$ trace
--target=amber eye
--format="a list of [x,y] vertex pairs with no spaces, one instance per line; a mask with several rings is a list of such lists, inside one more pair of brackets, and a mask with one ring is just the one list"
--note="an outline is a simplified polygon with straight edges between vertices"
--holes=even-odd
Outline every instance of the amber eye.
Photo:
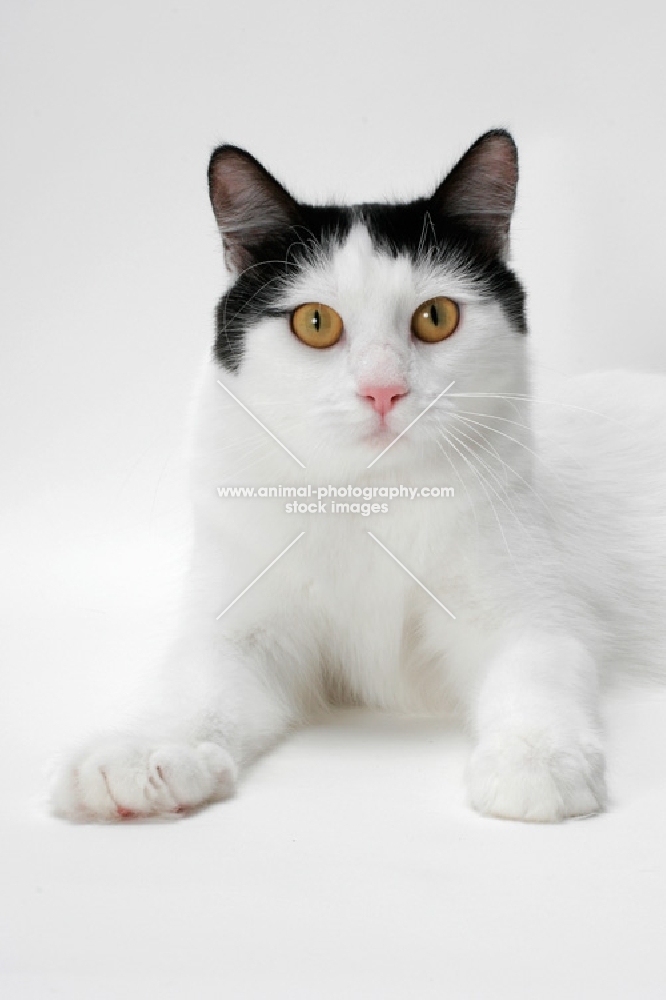
[[316,348],[328,348],[337,342],[342,334],[343,322],[338,313],[330,307],[319,303],[307,303],[298,307],[291,316],[291,326],[293,331],[299,339],[309,346]]
[[412,316],[411,329],[414,336],[427,343],[434,343],[444,340],[454,332],[459,322],[459,307],[454,301],[446,297],[437,297],[428,300],[420,305]]

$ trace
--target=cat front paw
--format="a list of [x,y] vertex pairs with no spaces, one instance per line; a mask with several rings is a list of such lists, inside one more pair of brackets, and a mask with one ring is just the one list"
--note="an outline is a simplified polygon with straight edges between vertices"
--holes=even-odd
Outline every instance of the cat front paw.
[[196,745],[169,743],[150,745],[129,738],[117,737],[98,742],[79,753],[59,770],[52,788],[51,803],[55,815],[79,822],[108,822],[131,818],[171,816],[187,813],[209,802],[229,797],[235,789],[237,770],[233,759],[225,749],[213,742],[202,742]]
[[566,740],[537,730],[500,733],[483,737],[473,752],[468,767],[468,785],[471,804],[481,814],[502,818],[535,822],[558,822],[568,818],[594,815],[605,808],[606,796],[604,755],[595,736],[582,740]]

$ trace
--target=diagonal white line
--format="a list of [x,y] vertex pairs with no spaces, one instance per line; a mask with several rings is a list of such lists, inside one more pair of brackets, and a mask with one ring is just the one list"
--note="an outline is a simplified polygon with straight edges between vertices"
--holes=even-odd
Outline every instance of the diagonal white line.
[[425,585],[418,580],[416,576],[401,562],[397,558],[388,548],[386,548],[372,532],[367,531],[368,535],[408,574],[450,617],[455,620],[456,616],[447,608],[442,603]]
[[418,414],[404,430],[392,441],[387,446],[367,467],[369,469],[420,419],[455,383],[455,379],[430,403],[426,406],[422,412]]
[[267,572],[278,560],[282,558],[286,553],[306,532],[302,531],[265,569],[230,603],[216,618],[217,621]]
[[264,431],[288,454],[304,469],[306,468],[304,464],[257,418],[221,381],[216,380],[218,385],[222,387],[250,417],[255,420]]

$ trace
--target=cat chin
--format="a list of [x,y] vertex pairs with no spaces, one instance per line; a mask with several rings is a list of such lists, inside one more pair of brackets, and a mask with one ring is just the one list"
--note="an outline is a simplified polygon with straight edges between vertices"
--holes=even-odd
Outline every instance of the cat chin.
[[[330,428],[326,443],[327,451],[338,457],[351,460],[355,463],[361,463],[360,468],[364,466],[400,437],[402,430],[396,430],[385,425],[368,427],[355,425],[351,427]],[[320,438],[316,443],[319,452],[323,443]],[[308,445],[312,442],[306,442],[305,447],[306,454]],[[400,447],[398,442],[395,447]]]
[[366,444],[374,447],[378,445],[384,447],[398,437],[398,433],[385,426],[372,429],[361,435],[361,441]]

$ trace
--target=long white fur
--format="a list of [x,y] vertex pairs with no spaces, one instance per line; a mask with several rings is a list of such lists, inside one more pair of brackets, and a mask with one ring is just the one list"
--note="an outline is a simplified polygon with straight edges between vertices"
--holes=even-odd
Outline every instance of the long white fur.
[[[601,810],[606,799],[599,707],[600,684],[613,670],[661,671],[664,652],[666,580],[661,554],[666,540],[666,381],[655,376],[607,375],[575,379],[557,396],[531,401],[526,337],[513,331],[498,304],[483,298],[465,270],[381,254],[359,224],[344,243],[295,274],[282,303],[288,310],[306,301],[326,302],[345,319],[344,342],[324,352],[308,348],[294,337],[285,318],[267,318],[247,333],[243,362],[235,375],[208,361],[202,373],[193,436],[192,466],[195,540],[179,639],[167,662],[159,709],[127,736],[107,737],[75,753],[60,774],[52,796],[56,812],[74,819],[114,820],[122,815],[168,815],[231,794],[237,771],[335,698],[404,711],[459,709],[474,739],[467,777],[471,805],[483,813],[525,820],[553,821]],[[285,514],[283,500],[219,499],[218,485],[306,485],[453,485],[455,498],[391,501],[388,515]],[[423,300],[443,293],[461,302],[461,327],[442,345],[422,344],[409,337],[410,316]],[[374,435],[379,417],[357,391],[362,382],[386,384],[404,378],[410,391],[387,416],[390,435]],[[455,385],[371,469],[367,464],[454,379]],[[307,467],[303,471],[217,383],[220,379]],[[217,615],[303,530],[301,540],[218,621]],[[456,616],[454,621],[369,537],[368,529]]]

